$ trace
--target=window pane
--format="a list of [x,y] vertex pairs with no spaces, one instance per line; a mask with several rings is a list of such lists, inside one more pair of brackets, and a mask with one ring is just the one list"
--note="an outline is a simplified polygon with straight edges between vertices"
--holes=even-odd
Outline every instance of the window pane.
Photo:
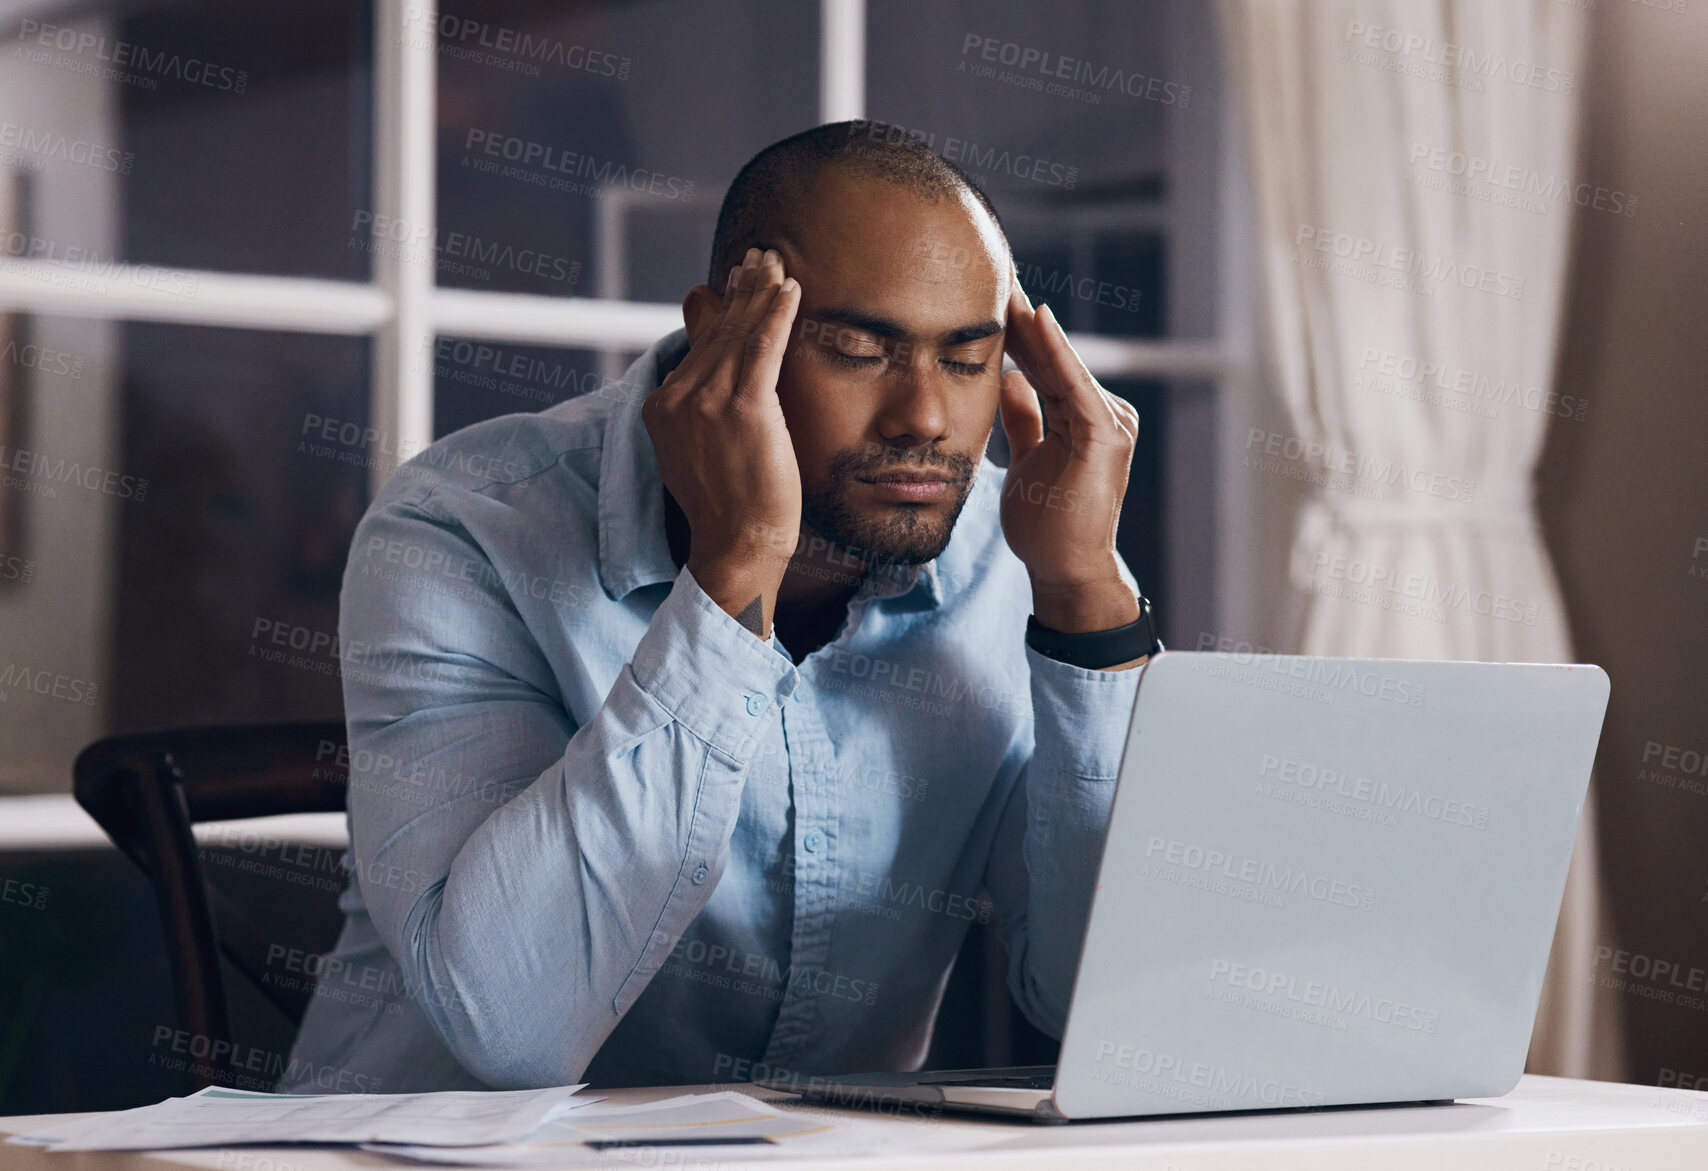
[[818,6],[786,0],[650,0],[574,5],[446,0],[439,25],[439,281],[454,287],[675,302],[705,277],[717,209],[725,188],[747,158],[769,143],[816,123],[818,95]]
[[113,732],[172,725],[324,718],[341,712],[341,690],[330,640],[337,628],[337,600],[351,533],[368,500],[368,462],[388,459],[385,442],[367,431],[369,345],[366,339],[148,324],[118,325],[63,317],[0,318],[0,693],[0,791],[67,791],[73,757],[87,743]]
[[1164,282],[1176,158],[1182,138],[1206,133],[1206,121],[1195,105],[1197,81],[1170,67],[1170,25],[1181,17],[1171,0],[1100,0],[1068,6],[1042,6],[1018,0],[950,0],[923,6],[903,0],[871,0],[868,9],[868,108],[874,123],[867,136],[917,136],[963,168],[992,198],[1008,227],[1023,285],[1035,301],[1047,300],[1070,329],[1126,336],[1160,336],[1169,331]]
[[594,350],[516,344],[442,335],[432,343],[435,437],[441,437],[479,421],[505,414],[541,411],[560,402],[585,394],[613,394],[615,382],[637,355],[631,352]]
[[395,446],[367,428],[369,341],[360,338],[136,324],[124,327],[124,451],[150,483],[148,505],[126,512],[118,531],[111,721],[116,727],[325,718],[343,710],[335,650],[338,596],[351,535],[367,503],[370,463],[396,463]]
[[110,692],[108,627],[113,586],[113,532],[124,513],[149,507],[147,475],[110,427],[92,426],[90,420],[112,419],[118,384],[113,369],[116,329],[105,322],[0,314],[0,793],[70,788],[70,764],[79,748],[103,733]]
[[[12,42],[0,59],[0,164],[35,172],[42,220],[25,240],[9,242],[3,253],[49,259],[97,276],[116,259],[144,266],[366,279],[370,266],[351,227],[369,199],[369,5],[349,0],[194,0],[190,2],[27,6],[37,13],[4,26]],[[145,269],[131,279],[173,279],[172,274]]]

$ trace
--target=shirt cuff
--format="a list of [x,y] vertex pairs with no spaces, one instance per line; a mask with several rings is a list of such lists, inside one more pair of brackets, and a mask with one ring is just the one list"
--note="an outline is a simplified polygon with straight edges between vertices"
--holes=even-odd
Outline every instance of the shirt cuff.
[[1089,669],[1050,658],[1027,646],[1034,720],[1034,761],[1044,763],[1054,771],[1092,780],[1112,780],[1118,776],[1143,666],[1116,671]]
[[783,703],[794,691],[800,679],[794,664],[771,641],[762,642],[711,599],[684,566],[668,596],[660,605],[635,650],[631,666],[637,684],[695,736],[731,758],[744,761]]

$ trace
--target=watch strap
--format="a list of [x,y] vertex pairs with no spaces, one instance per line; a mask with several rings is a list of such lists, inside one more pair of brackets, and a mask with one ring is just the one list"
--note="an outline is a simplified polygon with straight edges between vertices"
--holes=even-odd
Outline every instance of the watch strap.
[[1158,635],[1154,612],[1149,599],[1140,594],[1139,599],[1140,617],[1130,624],[1101,631],[1068,633],[1054,630],[1039,623],[1033,615],[1028,616],[1026,644],[1044,656],[1084,668],[1100,669],[1152,655],[1165,649]]

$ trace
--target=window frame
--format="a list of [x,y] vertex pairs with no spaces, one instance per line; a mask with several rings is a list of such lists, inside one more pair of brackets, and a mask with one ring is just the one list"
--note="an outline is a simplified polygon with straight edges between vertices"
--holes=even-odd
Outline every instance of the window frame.
[[[101,289],[55,284],[56,265],[48,261],[13,260],[0,271],[0,312],[371,337],[373,343],[369,393],[371,425],[401,452],[420,451],[434,440],[433,366],[418,356],[444,335],[603,350],[641,350],[680,325],[679,305],[588,297],[561,297],[439,287],[433,267],[406,262],[403,250],[375,254],[368,282],[188,270],[200,293],[192,300],[118,281]],[[437,0],[414,0],[408,5],[375,0],[372,209],[430,235],[436,230]],[[1230,367],[1221,340],[1139,340],[1092,333],[1069,333],[1091,373],[1101,378],[1199,379],[1219,384]],[[865,117],[866,0],[820,0],[820,122]],[[369,487],[376,493],[393,468],[375,460]]]

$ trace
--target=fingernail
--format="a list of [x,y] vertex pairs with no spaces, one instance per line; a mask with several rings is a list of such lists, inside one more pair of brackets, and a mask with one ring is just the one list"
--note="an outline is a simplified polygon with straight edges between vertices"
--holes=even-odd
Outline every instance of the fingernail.
[[744,257],[743,267],[752,268],[757,265],[758,259],[761,254],[759,249],[755,247],[750,247]]
[[792,291],[798,286],[798,282],[792,276],[784,279],[781,286],[782,290],[787,291]]
[[780,253],[774,249],[767,249],[764,253],[761,259],[761,264],[781,263]]

